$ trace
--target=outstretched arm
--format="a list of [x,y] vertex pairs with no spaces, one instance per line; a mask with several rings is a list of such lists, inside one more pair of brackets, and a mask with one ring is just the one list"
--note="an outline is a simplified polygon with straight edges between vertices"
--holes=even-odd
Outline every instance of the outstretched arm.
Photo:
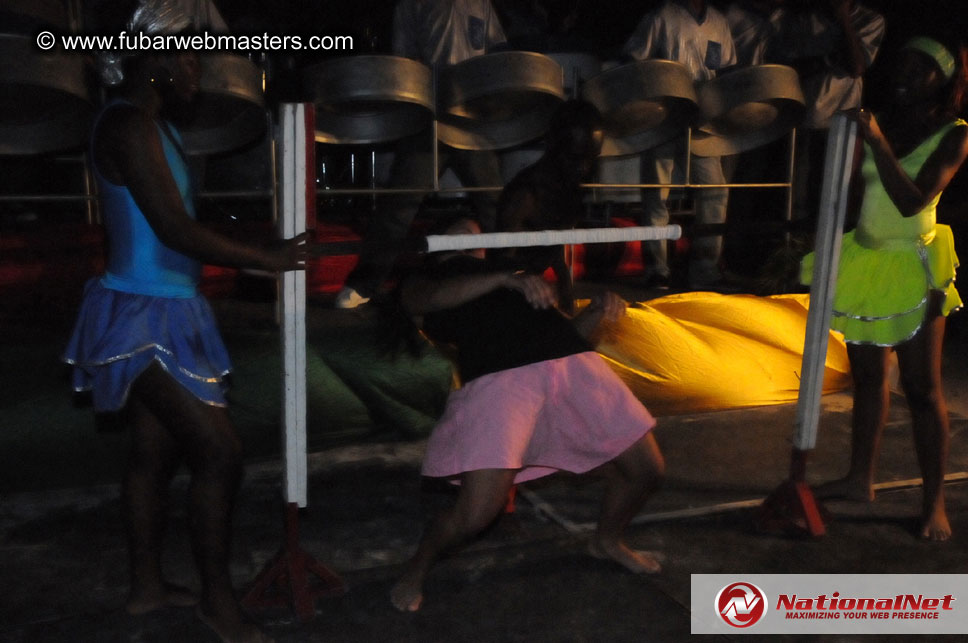
[[529,303],[536,308],[548,308],[554,306],[556,302],[554,288],[539,276],[504,271],[465,275],[440,279],[424,277],[412,277],[403,284],[401,291],[401,300],[406,310],[414,317],[459,306],[500,288],[508,288],[521,292]]
[[943,191],[968,156],[968,127],[962,126],[952,128],[943,138],[938,147],[925,162],[917,176],[913,180],[902,168],[889,142],[883,134],[875,117],[868,110],[859,110],[852,113],[872,151],[879,175],[887,193],[903,215],[907,217],[915,215]]
[[275,271],[305,268],[308,234],[262,247],[240,243],[208,229],[189,216],[165,158],[160,135],[154,122],[141,111],[133,109],[116,109],[104,117],[95,146],[95,153],[101,166],[127,187],[153,230],[163,244],[181,253],[207,263],[237,267],[247,267]]

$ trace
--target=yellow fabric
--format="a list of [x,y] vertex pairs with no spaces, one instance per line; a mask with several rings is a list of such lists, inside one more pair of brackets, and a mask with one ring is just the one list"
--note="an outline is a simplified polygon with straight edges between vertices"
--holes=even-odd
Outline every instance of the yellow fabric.
[[[655,415],[670,415],[792,402],[797,400],[809,295],[783,295],[767,297],[694,292],[670,296],[631,305],[625,318],[613,323],[604,323],[598,350],[633,392]],[[825,394],[846,388],[851,383],[845,345],[838,334],[830,333],[823,390]]]

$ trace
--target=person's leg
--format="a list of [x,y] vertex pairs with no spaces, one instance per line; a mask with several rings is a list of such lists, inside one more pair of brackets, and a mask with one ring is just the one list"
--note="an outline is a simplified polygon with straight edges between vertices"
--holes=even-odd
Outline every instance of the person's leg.
[[245,622],[233,590],[229,570],[229,555],[231,536],[231,516],[242,473],[241,444],[225,409],[204,403],[192,395],[157,364],[153,364],[133,383],[131,395],[159,419],[181,449],[191,473],[188,513],[193,551],[201,578],[202,594],[198,609],[199,617],[223,639],[229,641],[264,641],[262,633],[254,626]]
[[795,221],[810,222],[804,229],[812,233],[819,215],[820,193],[823,179],[827,140],[829,133],[829,128],[817,129],[802,128],[797,130],[792,193],[793,202],[792,216]]
[[[719,263],[722,252],[723,238],[722,234],[693,236],[690,245],[690,257],[688,278],[690,287],[699,288],[712,285],[722,278]],[[723,224],[726,220],[728,197],[728,188],[700,188],[695,190],[695,223],[700,225]],[[692,182],[698,184],[721,184],[725,183],[720,157],[705,157],[691,156]]]
[[[425,193],[405,193],[390,196],[372,218],[365,234],[359,256],[358,264],[347,278],[345,286],[354,289],[363,297],[373,297],[390,274],[408,233],[410,226],[418,211]],[[396,152],[390,172],[389,188],[433,188],[433,153],[425,134],[419,136],[405,139],[396,147]]]
[[162,542],[167,522],[169,486],[178,462],[178,448],[174,439],[158,418],[134,395],[125,408],[125,419],[130,431],[130,449],[121,493],[122,515],[126,533],[130,565],[131,586],[125,609],[129,614],[138,615],[169,606],[189,606],[197,603],[199,599],[186,589],[166,583],[161,570]]
[[814,139],[810,130],[803,128],[797,130],[795,142],[796,147],[792,183],[792,220],[797,221],[805,221],[817,218],[815,213],[811,212],[810,208],[811,174],[811,154],[820,152],[811,149],[811,143]]
[[874,497],[873,484],[880,439],[886,422],[889,405],[888,358],[890,354],[890,348],[866,345],[847,344],[847,349],[854,387],[853,402],[851,452],[849,470],[844,478],[832,481],[816,487],[816,495],[820,498],[832,498],[843,497],[854,500],[872,501]]
[[[474,151],[452,150],[448,154],[450,165],[464,187],[499,187],[503,185],[498,155],[494,152],[488,151]],[[496,226],[497,210],[497,203],[500,191],[490,191],[488,192],[470,192],[470,198],[483,231],[488,232],[493,232]]]
[[[680,152],[680,146],[673,141],[659,146],[642,156],[642,182],[662,185],[672,183],[677,156]],[[670,192],[669,188],[651,188],[642,190],[643,216],[642,225],[661,226],[668,225],[670,218],[667,203]],[[642,256],[646,277],[668,278],[670,274],[668,259],[667,240],[641,242]]]
[[423,597],[423,584],[428,571],[442,554],[482,531],[499,515],[506,504],[516,471],[507,469],[488,469],[466,472],[461,475],[461,487],[455,505],[441,513],[425,532],[415,554],[408,564],[407,570],[391,590],[391,601],[396,608],[402,611],[415,611],[420,608]]
[[945,318],[937,313],[929,316],[922,328],[914,338],[897,347],[902,386],[911,412],[916,451],[923,479],[923,500],[920,531],[921,537],[931,540],[947,540],[951,535],[951,528],[946,514],[944,496],[944,477],[950,439],[949,422],[942,384],[941,365]]
[[610,462],[596,470],[605,476],[607,481],[602,501],[597,529],[589,543],[589,552],[596,557],[612,559],[632,571],[638,573],[656,573],[661,571],[661,566],[655,555],[648,552],[632,550],[626,543],[624,536],[628,524],[641,508],[648,497],[658,489],[664,476],[665,465],[663,457],[651,431]]

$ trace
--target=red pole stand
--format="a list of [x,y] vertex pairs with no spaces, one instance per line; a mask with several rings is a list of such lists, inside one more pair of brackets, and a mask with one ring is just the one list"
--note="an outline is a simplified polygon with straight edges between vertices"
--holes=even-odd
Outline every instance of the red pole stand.
[[807,452],[794,448],[791,460],[791,470],[790,479],[783,483],[766,498],[758,510],[754,520],[756,530],[767,533],[778,533],[819,538],[825,534],[825,527],[829,520],[829,514],[816,500],[805,480],[806,456]]
[[345,584],[339,576],[301,549],[298,543],[298,504],[288,502],[285,516],[286,538],[285,546],[266,566],[253,582],[241,601],[243,606],[254,611],[275,607],[291,607],[301,622],[310,622],[315,616],[315,599],[343,594],[346,590]]

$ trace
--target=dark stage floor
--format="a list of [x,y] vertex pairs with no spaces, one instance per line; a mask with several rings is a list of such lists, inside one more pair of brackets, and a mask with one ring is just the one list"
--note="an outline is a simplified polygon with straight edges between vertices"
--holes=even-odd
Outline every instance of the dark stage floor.
[[[561,476],[523,486],[516,512],[505,516],[477,542],[442,563],[429,579],[424,610],[414,615],[398,614],[389,604],[388,593],[430,513],[454,493],[448,488],[420,483],[419,466],[424,442],[418,437],[388,440],[355,425],[326,441],[310,456],[309,505],[300,518],[302,548],[342,576],[349,590],[342,596],[318,599],[315,620],[301,624],[287,608],[256,614],[277,641],[681,641],[690,639],[690,575],[696,573],[874,573],[968,573],[968,484],[953,481],[947,490],[955,538],[944,544],[923,543],[914,536],[921,489],[902,482],[918,476],[904,401],[896,395],[882,450],[879,480],[901,483],[880,493],[876,503],[829,502],[832,519],[825,537],[815,540],[756,533],[752,519],[757,503],[787,477],[795,407],[788,405],[661,418],[656,434],[668,462],[668,480],[630,531],[633,545],[663,553],[663,573],[641,578],[585,554],[584,539],[595,516],[598,481]],[[74,409],[55,360],[62,343],[63,323],[19,324],[0,341],[4,369],[0,527],[0,576],[5,591],[0,606],[0,641],[215,641],[188,608],[137,618],[126,616],[121,608],[126,584],[126,560],[116,485],[124,436],[97,433],[87,412]],[[273,452],[279,435],[271,417],[247,415],[242,409],[236,416],[252,454],[237,511],[232,573],[239,588],[254,579],[283,543],[281,467]],[[807,469],[812,482],[844,472],[849,442],[850,395],[846,392],[824,397],[819,442]],[[968,365],[964,360],[967,334],[954,330],[945,365],[953,432],[950,473],[968,471]],[[260,333],[272,335],[271,309],[261,303],[223,302],[216,304],[232,348]],[[187,542],[183,498],[187,480],[178,477],[166,561],[173,581],[197,587]],[[348,313],[321,309],[312,312],[317,323],[341,327],[352,321]],[[770,636],[771,641],[820,640],[809,635]],[[823,641],[854,641],[858,636],[828,636]],[[908,635],[862,639],[908,641]]]

